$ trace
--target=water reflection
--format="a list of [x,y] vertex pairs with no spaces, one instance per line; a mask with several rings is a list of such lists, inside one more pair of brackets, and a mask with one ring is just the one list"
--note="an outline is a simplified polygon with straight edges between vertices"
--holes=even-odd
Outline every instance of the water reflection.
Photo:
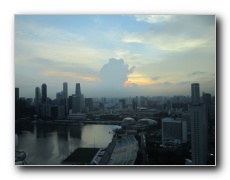
[[23,149],[27,154],[26,162],[30,165],[60,165],[60,161],[73,151],[75,149],[79,147],[106,147],[111,140],[113,135],[111,132],[114,125],[90,125],[78,126],[56,125],[47,124],[45,125],[34,125],[33,130],[23,129],[21,134],[19,134],[19,149]]

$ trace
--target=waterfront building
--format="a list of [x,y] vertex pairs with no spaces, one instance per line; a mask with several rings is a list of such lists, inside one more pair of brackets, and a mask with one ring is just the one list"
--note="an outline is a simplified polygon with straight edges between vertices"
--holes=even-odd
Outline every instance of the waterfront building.
[[41,115],[44,117],[51,117],[51,105],[47,104],[42,104],[41,107]]
[[65,111],[64,106],[58,106],[58,112],[57,119],[60,120],[65,118]]
[[142,130],[146,130],[153,127],[154,126],[158,124],[158,122],[154,120],[146,118],[141,118],[143,119],[139,119],[136,123],[136,129]]
[[124,128],[130,127],[131,125],[131,127],[135,125],[136,123],[135,119],[134,119],[130,117],[127,117],[123,119],[122,122],[121,126]]

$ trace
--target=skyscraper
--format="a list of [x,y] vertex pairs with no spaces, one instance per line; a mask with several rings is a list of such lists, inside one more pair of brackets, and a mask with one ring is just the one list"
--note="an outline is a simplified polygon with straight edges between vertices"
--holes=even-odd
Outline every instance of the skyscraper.
[[67,99],[68,97],[68,86],[67,82],[64,82],[63,85],[63,95],[64,99]]
[[67,82],[64,82],[63,85],[63,94],[64,104],[65,114],[68,114],[68,86]]
[[42,84],[42,103],[46,103],[47,97],[47,88],[46,84]]
[[36,113],[39,113],[40,99],[41,98],[40,89],[41,88],[37,87],[35,89],[35,97],[34,101],[35,105]]
[[80,83],[76,83],[75,95],[77,96],[82,94],[81,93]]
[[194,104],[190,106],[191,120],[191,137],[192,157],[192,164],[195,165],[207,165],[208,149],[208,136],[207,131],[208,127],[207,126],[207,119],[206,108],[205,104]]
[[82,97],[81,92],[80,83],[76,83],[75,96],[76,94],[76,112],[79,112],[77,113],[81,112],[82,108]]
[[200,92],[199,83],[195,83],[191,84],[191,90],[192,104],[196,104],[200,103]]

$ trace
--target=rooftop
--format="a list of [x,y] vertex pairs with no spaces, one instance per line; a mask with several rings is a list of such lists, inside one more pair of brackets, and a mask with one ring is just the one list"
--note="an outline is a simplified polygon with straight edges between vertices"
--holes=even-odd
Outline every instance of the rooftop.
[[96,155],[100,148],[77,148],[75,151],[64,160],[63,160],[62,164],[71,165],[85,165],[83,164],[87,165],[91,164],[91,162],[93,159],[95,155]]

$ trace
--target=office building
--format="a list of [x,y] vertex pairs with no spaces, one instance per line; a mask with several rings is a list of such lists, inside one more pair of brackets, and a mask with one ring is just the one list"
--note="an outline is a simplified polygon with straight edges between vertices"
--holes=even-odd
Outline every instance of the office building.
[[187,141],[187,122],[180,119],[173,120],[175,119],[171,118],[165,118],[163,119],[162,120],[162,142],[165,144],[169,143],[171,145],[179,144]]
[[200,92],[199,83],[195,83],[191,84],[191,92],[192,104],[196,104],[200,103]]

